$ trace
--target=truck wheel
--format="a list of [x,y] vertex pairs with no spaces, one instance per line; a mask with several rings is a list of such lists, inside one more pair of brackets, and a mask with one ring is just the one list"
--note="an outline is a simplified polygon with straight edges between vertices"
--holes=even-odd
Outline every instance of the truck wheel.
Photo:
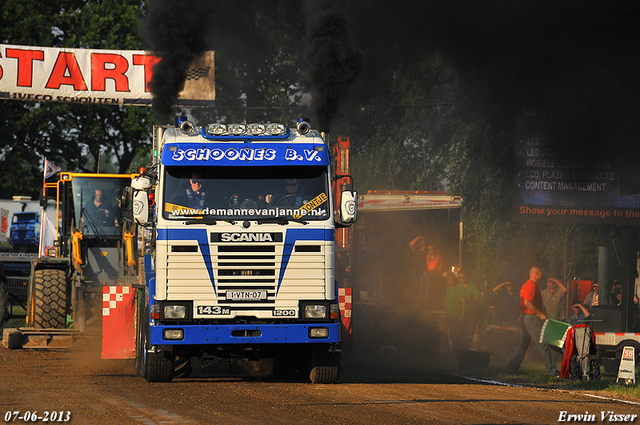
[[176,356],[175,361],[175,370],[174,377],[179,378],[188,378],[191,376],[193,369],[191,360],[191,356]]
[[310,377],[311,382],[315,384],[319,383],[323,384],[336,383],[339,377],[340,365],[340,352],[329,352],[327,346],[321,346],[319,347],[314,347],[312,354],[312,363]]
[[3,324],[4,326],[5,319],[7,316],[7,309],[8,305],[7,300],[8,300],[6,291],[5,284],[4,282],[0,282],[0,328]]
[[33,327],[38,328],[66,328],[67,285],[66,276],[64,270],[50,269],[45,269],[35,271],[35,283],[32,296],[34,297],[32,317],[33,319]]
[[142,331],[138,340],[138,352],[137,369],[148,382],[169,382],[173,379],[175,370],[175,356],[171,346],[160,345],[154,346],[150,345],[149,338],[150,331],[148,320],[148,315],[143,313],[142,326],[140,327]]
[[143,309],[138,312],[136,332],[136,357],[135,364],[136,372],[140,377],[145,377],[144,372],[146,368],[145,361],[146,361],[145,348],[144,328],[144,324],[145,320],[142,318],[148,317],[148,309]]

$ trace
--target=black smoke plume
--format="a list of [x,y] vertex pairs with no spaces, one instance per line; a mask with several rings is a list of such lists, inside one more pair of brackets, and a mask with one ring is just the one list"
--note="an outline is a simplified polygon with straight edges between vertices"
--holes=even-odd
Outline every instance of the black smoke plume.
[[321,10],[316,13],[312,11],[308,16],[305,40],[305,59],[307,64],[306,77],[312,96],[312,108],[315,114],[320,130],[328,132],[332,121],[336,115],[341,105],[347,97],[348,89],[355,81],[362,69],[364,61],[362,52],[353,45],[346,16],[342,11],[332,8],[325,10]]
[[172,114],[173,104],[184,87],[187,71],[194,60],[208,49],[207,40],[207,29],[211,24],[213,9],[211,2],[196,0],[185,0],[178,2],[170,0],[153,0],[149,2],[147,17],[143,29],[143,36],[147,44],[146,48],[162,59],[154,67],[150,87],[153,97],[152,106],[156,119],[162,123],[168,121]]

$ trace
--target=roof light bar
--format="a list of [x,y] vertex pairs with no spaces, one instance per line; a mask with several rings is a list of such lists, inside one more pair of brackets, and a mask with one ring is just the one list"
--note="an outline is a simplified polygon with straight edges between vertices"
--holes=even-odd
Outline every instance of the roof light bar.
[[265,130],[266,130],[264,124],[252,123],[254,124],[249,124],[247,127],[247,131],[249,134],[256,135],[264,134]]
[[215,123],[213,124],[209,124],[206,129],[206,132],[213,135],[222,135],[227,133],[227,126],[223,124]]
[[288,134],[288,129],[285,124],[277,123],[271,123],[267,124],[257,123],[246,124],[236,123],[226,125],[219,123],[212,123],[205,126],[203,136],[227,136],[231,137],[236,136],[284,136]]
[[246,133],[246,125],[242,124],[230,124],[228,127],[228,132],[232,135],[241,135]]
[[267,125],[265,130],[267,134],[274,135],[278,135],[285,134],[286,130],[286,128],[284,124],[275,123],[267,124]]

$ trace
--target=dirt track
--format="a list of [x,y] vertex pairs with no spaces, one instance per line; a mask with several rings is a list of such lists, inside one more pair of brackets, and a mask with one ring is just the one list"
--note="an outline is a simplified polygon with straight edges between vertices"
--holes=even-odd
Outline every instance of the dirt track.
[[97,350],[87,345],[66,351],[10,350],[0,346],[0,375],[3,381],[0,391],[0,418],[10,411],[37,411],[41,417],[45,411],[67,411],[71,413],[71,423],[109,425],[136,424],[300,423],[378,424],[433,423],[557,423],[561,410],[571,414],[594,413],[599,424],[601,411],[613,411],[617,414],[632,414],[640,411],[640,404],[627,404],[610,400],[604,400],[566,391],[500,386],[415,368],[402,374],[365,365],[358,359],[346,358],[341,383],[334,385],[314,385],[298,382],[278,382],[267,379],[209,378],[177,379],[170,383],[150,384],[135,375],[132,361],[102,361]]

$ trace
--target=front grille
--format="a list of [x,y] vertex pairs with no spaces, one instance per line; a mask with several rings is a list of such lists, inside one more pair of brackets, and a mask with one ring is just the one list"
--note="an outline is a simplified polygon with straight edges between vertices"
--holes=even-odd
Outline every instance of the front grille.
[[[217,245],[218,258],[216,280],[218,284],[218,303],[223,304],[235,304],[239,303],[246,304],[271,304],[275,302],[276,288],[276,250],[274,245],[237,245]],[[230,290],[236,293],[244,291],[255,292],[266,292],[266,299],[244,300],[227,300],[227,294]],[[233,255],[220,255],[220,253],[233,253]],[[275,253],[272,255],[265,255],[265,253]]]

